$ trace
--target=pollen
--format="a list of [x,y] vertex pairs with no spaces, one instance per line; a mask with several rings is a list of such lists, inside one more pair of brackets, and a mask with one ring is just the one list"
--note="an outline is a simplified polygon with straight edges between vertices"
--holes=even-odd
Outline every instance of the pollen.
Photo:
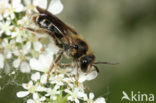
[[12,31],[16,31],[16,27],[14,27],[13,26]]
[[42,46],[41,51],[44,51],[46,49],[43,47]]
[[19,27],[19,30],[23,30],[23,27]]
[[72,80],[67,80],[68,83],[72,82],[70,81]]
[[22,49],[19,50],[21,54],[23,51]]
[[26,87],[29,87],[29,84],[26,84]]
[[84,90],[87,90],[87,86],[84,86]]

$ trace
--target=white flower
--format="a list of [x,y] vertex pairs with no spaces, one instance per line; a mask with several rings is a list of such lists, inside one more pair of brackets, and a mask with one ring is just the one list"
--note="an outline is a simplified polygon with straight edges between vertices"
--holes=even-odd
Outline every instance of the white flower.
[[49,88],[47,90],[47,94],[44,96],[50,96],[50,99],[55,100],[57,99],[57,95],[61,93],[60,92],[58,89],[59,89],[59,86],[55,85],[55,87],[53,89]]
[[27,38],[27,34],[24,32],[23,28],[19,27],[20,28],[16,27],[15,26],[15,31],[11,33],[11,38],[15,38],[16,42],[21,43]]
[[46,100],[46,98],[44,96],[40,98],[38,94],[39,93],[34,93],[33,95],[33,99],[29,99],[28,98],[27,103],[44,103],[42,102]]
[[3,54],[0,53],[0,69],[3,68],[4,64],[4,58]]
[[5,15],[6,13],[6,9],[8,6],[9,5],[8,0],[0,0],[0,20],[3,20],[4,16],[7,17],[9,15]]
[[[33,3],[31,4],[30,0],[24,0],[26,5],[27,5],[27,7],[28,13],[32,13],[30,12],[36,7],[34,6],[38,6],[44,9],[48,8],[47,7],[47,0],[33,0]],[[49,5],[48,11],[49,11],[55,15],[60,13],[63,9],[63,5],[60,0],[51,0],[50,4]]]
[[[23,27],[30,26],[30,25],[32,21],[31,21],[29,16],[27,15],[26,14],[23,18],[17,21],[17,24]],[[28,1],[30,0],[25,0]]]
[[41,91],[43,92],[44,91],[47,89],[43,87],[38,84],[34,85],[33,86],[33,82],[31,80],[30,82],[26,84],[24,83],[22,84],[23,88],[27,90],[28,91],[21,91],[17,92],[16,96],[17,94],[17,97],[21,98],[26,96],[30,94],[36,95],[34,94],[38,91],[42,92]]
[[12,0],[12,8],[13,8],[15,12],[20,12],[24,10],[24,6],[22,5],[21,0]]
[[9,2],[9,0],[0,0],[0,4],[8,4]]
[[35,59],[35,58],[30,59],[30,62],[29,62],[32,69],[33,70],[35,70],[43,72],[47,72],[48,71],[51,64],[53,60],[53,56],[51,55],[41,54],[39,57],[39,59]]
[[39,57],[39,59],[35,59],[35,58],[30,59],[30,62],[29,62],[32,69],[33,70],[35,70],[43,72],[47,72],[52,64],[53,60],[54,53],[55,54],[56,54],[58,50],[59,49],[55,47],[57,46],[53,46],[55,45],[50,43],[46,49]]
[[68,76],[70,77],[65,77],[64,76],[63,81],[69,83],[73,82],[74,83],[76,81],[74,77],[70,76],[72,77]]
[[13,26],[9,25],[11,24],[10,21],[5,21],[7,22],[0,22],[0,29],[1,27],[0,31],[0,35],[1,37],[2,33],[5,33],[7,35],[11,35],[11,30]]
[[54,76],[52,75],[50,78],[51,84],[55,84],[59,86],[63,85],[64,74],[63,76],[63,74],[61,74]]
[[20,12],[24,10],[24,6],[21,4],[21,0],[14,0],[10,1],[12,2],[10,6],[9,1],[10,0],[1,0],[0,4],[1,2],[1,4],[6,6],[6,9],[4,15],[5,18],[9,16],[10,16],[12,20],[13,18],[14,20],[15,16],[14,12]]
[[87,98],[87,103],[93,103],[94,101],[93,102],[94,97],[94,94],[93,93],[89,93],[89,98]]
[[26,96],[31,93],[35,93],[35,88],[36,90],[35,86],[34,86],[32,81],[30,81],[30,82],[26,84],[22,84],[23,88],[29,91],[23,91],[17,92],[17,97],[21,98]]
[[1,45],[3,49],[4,55],[6,59],[11,59],[12,55],[12,51],[15,44],[14,40],[10,40],[10,42],[7,38],[3,39],[2,43],[1,44]]
[[104,98],[102,97],[97,98],[94,102],[93,98],[94,100],[94,93],[89,93],[89,99],[88,97],[86,98],[85,98],[87,102],[88,103],[106,103]]
[[20,65],[20,68],[21,72],[25,73],[29,73],[30,71],[30,67],[28,62],[26,61],[30,59],[25,55],[28,54],[30,52],[31,44],[30,42],[27,42],[20,51],[21,52],[16,55],[17,57],[18,58],[13,61],[13,65],[15,68],[19,68]]
[[80,99],[86,98],[86,94],[78,88],[72,88],[75,90],[70,91],[69,89],[65,89],[65,92],[69,94],[70,94],[70,97],[69,95],[67,99],[71,101],[75,101],[75,103],[79,103],[79,99],[82,98]]

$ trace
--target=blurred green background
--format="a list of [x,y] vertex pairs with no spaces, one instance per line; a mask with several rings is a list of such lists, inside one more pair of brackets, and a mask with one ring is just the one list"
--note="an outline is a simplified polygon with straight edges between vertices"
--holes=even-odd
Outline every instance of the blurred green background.
[[[119,65],[98,65],[100,72],[97,78],[93,80],[86,83],[89,91],[94,92],[96,97],[103,96],[106,98],[107,103],[130,103],[127,101],[121,101],[122,95],[122,91],[126,91],[126,93],[130,93],[131,91],[144,93],[149,94],[151,93],[156,95],[156,45],[156,0],[62,0],[64,5],[64,9],[62,13],[58,15],[63,21],[70,25],[74,26],[79,33],[83,36],[90,46],[97,57],[97,61],[104,61],[119,62]],[[20,88],[13,84],[14,85],[10,85],[3,89],[0,94],[0,103],[20,103],[23,101],[14,98],[17,97],[14,95]],[[19,78],[24,75],[19,74]]]
[[[139,90],[142,93],[150,94],[151,93],[156,95],[156,34],[156,0],[76,0],[78,1],[72,0],[67,0],[69,1],[64,0],[63,3],[65,7],[64,10],[59,17],[69,24],[73,25],[89,44],[91,47],[97,58],[97,61],[110,61],[119,62],[119,65],[99,65],[100,73],[98,77],[94,80],[87,82],[86,84],[88,87],[89,91],[93,91],[95,93],[96,97],[103,96],[106,98],[107,103],[121,103],[121,99],[123,95],[122,94],[122,90],[129,94],[133,90],[136,94]],[[130,103],[127,101],[122,101],[125,102]]]

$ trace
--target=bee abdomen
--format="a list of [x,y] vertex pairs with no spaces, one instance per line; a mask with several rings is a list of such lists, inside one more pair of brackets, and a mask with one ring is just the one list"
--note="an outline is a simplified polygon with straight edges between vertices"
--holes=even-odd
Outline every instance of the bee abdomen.
[[59,32],[61,31],[57,31],[59,30],[53,25],[52,25],[48,27],[48,31],[49,30],[54,33],[57,38],[60,39],[64,36]]
[[45,16],[47,15],[39,15],[36,19],[36,21],[39,26],[39,27],[47,29],[53,33],[54,35],[55,33],[55,36],[59,39],[61,39],[63,36],[59,29],[53,25],[51,21]]

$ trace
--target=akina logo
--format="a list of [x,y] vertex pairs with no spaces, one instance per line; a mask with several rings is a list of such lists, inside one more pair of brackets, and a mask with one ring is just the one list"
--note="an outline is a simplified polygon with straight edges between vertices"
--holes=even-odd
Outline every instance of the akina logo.
[[141,93],[140,91],[137,92],[131,91],[130,94],[128,94],[124,91],[122,91],[122,95],[123,95],[121,99],[121,101],[128,100],[129,101],[133,101],[138,102],[136,101],[141,102],[139,101],[144,102],[142,101],[147,102],[154,102],[155,100],[154,94],[150,93],[152,94]]

